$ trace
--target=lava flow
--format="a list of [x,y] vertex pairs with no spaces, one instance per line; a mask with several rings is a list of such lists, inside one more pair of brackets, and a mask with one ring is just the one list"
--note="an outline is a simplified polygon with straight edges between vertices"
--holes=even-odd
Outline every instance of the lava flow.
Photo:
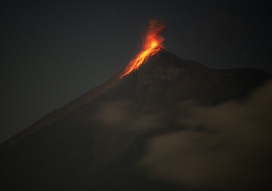
[[160,22],[155,20],[151,20],[150,22],[149,20],[149,27],[143,44],[142,49],[138,54],[128,65],[120,76],[120,79],[124,77],[126,75],[139,68],[141,64],[145,63],[144,62],[149,56],[154,54],[158,52],[162,46],[161,43],[165,40],[158,34],[165,29],[166,29],[166,26]]

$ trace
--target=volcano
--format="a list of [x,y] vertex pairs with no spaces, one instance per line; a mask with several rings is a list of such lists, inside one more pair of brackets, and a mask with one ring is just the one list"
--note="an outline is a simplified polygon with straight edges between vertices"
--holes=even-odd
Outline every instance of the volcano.
[[180,190],[182,186],[150,178],[145,169],[138,166],[138,162],[144,155],[148,139],[157,135],[183,131],[183,126],[175,123],[178,115],[188,115],[178,111],[183,110],[182,106],[177,110],[179,103],[190,100],[201,106],[214,106],[232,100],[243,100],[247,98],[248,94],[267,80],[272,76],[261,70],[248,68],[224,70],[210,69],[197,62],[182,59],[161,47],[155,54],[150,55],[146,61],[139,68],[124,76],[120,79],[121,71],[100,86],[94,88],[78,98],[59,109],[52,112],[18,134],[8,140],[1,145],[1,185],[8,190],[134,190]]

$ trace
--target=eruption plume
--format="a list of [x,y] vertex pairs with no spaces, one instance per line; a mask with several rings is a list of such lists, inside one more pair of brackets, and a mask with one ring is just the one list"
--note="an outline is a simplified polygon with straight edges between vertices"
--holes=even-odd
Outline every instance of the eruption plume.
[[160,47],[162,47],[161,43],[164,41],[164,38],[159,35],[159,33],[165,29],[166,29],[166,25],[156,20],[150,20],[149,23],[149,28],[148,28],[144,42],[142,46],[142,49],[138,54],[128,65],[120,76],[120,79],[131,72],[138,69],[150,55],[152,55],[158,52]]

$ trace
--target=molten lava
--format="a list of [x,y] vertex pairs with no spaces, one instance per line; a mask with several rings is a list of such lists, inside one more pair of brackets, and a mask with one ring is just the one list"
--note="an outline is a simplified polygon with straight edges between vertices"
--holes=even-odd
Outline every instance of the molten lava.
[[165,29],[166,29],[166,26],[163,24],[155,20],[152,20],[148,22],[150,24],[144,41],[142,50],[138,54],[128,65],[120,76],[120,79],[124,77],[126,75],[139,68],[149,56],[153,55],[159,51],[162,46],[161,43],[162,43],[164,39],[158,34]]

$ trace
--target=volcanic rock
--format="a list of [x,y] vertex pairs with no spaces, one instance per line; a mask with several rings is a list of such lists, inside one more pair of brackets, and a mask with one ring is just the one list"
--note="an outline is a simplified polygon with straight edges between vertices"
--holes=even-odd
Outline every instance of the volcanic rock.
[[196,105],[207,106],[215,105],[232,100],[244,100],[251,91],[263,84],[266,80],[271,79],[271,75],[261,70],[244,68],[225,70],[210,69],[197,62],[184,60],[162,48],[157,54],[150,56],[142,66],[138,69],[120,79],[121,70],[104,84],[93,89],[59,109],[54,111],[2,144],[0,153],[1,161],[1,185],[8,190],[126,190],[181,190],[180,186],[149,178],[144,169],[139,168],[137,164],[145,152],[147,139],[158,134],[163,134],[183,129],[174,125],[176,106],[185,101],[193,100]]

